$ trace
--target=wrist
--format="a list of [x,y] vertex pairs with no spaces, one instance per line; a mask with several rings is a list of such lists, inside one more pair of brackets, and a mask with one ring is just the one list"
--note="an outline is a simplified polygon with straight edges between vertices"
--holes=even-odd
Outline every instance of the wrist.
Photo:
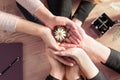
[[55,20],[56,16],[54,15],[49,16],[46,20],[45,23],[45,24],[48,28],[53,29],[55,21],[57,20]]
[[82,25],[82,21],[78,20],[80,19],[74,18],[71,20],[73,21],[77,24],[79,25],[77,26],[81,26]]
[[53,20],[54,16],[45,6],[42,6],[33,14],[47,26],[52,25],[48,23],[52,22],[51,21],[52,18]]
[[61,72],[63,71],[55,70],[52,69],[50,72],[50,75],[57,79],[62,80],[63,80],[64,76],[64,73]]
[[19,19],[17,22],[16,27],[16,31],[19,32],[29,34],[35,36],[41,36],[39,35],[43,32],[41,32],[41,27],[44,27],[41,25],[36,24],[32,22],[30,22],[28,21],[23,19]]
[[83,47],[83,48],[88,54],[93,55],[97,58],[100,59],[101,62],[105,63],[108,58],[110,54],[110,49],[97,41],[89,36],[85,39],[85,41]]
[[76,80],[80,78],[80,77],[79,73],[78,75],[74,75],[74,72],[73,74],[65,78],[68,80]]
[[65,67],[64,69],[63,65],[59,65],[58,67],[58,64],[51,64],[51,68],[50,75],[51,75],[56,78],[60,80],[63,80],[63,78],[65,74]]
[[60,80],[56,78],[51,75],[47,76],[48,77],[44,80]]

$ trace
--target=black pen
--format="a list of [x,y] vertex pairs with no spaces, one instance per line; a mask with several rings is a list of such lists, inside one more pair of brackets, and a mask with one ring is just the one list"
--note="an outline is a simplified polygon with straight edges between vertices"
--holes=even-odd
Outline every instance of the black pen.
[[13,61],[12,61],[8,67],[3,70],[0,74],[0,77],[11,68],[14,64],[20,60],[20,57],[18,57]]

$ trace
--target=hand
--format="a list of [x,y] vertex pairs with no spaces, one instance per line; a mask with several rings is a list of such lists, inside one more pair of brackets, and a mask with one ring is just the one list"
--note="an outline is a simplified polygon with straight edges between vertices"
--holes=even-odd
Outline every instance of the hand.
[[84,43],[84,41],[88,35],[86,34],[84,30],[81,26],[82,26],[82,22],[78,19],[77,18],[73,18],[72,21],[76,23],[74,24],[76,24],[81,38],[80,38],[78,42],[79,42],[79,47],[82,48]]
[[77,25],[81,27],[82,23],[82,21],[78,20],[80,19],[74,18],[71,20],[77,24]]
[[[67,66],[74,66],[75,63],[77,62],[79,64],[81,62],[79,60],[80,57],[82,57],[82,55],[84,55],[84,51],[81,49],[80,48],[69,48],[63,51],[56,51],[51,49],[51,52],[54,54],[60,57],[55,57],[59,61],[65,65],[67,65]],[[61,57],[64,57],[64,58],[61,58]],[[74,62],[74,59],[76,62]],[[83,53],[83,54],[82,53]],[[86,54],[85,55],[86,55]]]
[[19,19],[16,25],[16,31],[19,32],[25,33],[28,34],[39,37],[41,37],[47,46],[56,50],[60,50],[64,48],[59,47],[57,43],[52,34],[50,29],[46,27],[32,22],[24,20],[25,19]]
[[[52,53],[62,57],[70,57],[70,58],[75,60],[77,63],[78,64],[80,64],[81,58],[83,58],[86,54],[82,49],[78,48],[69,48],[63,51],[53,51]],[[58,60],[62,63],[69,66],[73,66],[74,65],[69,65],[71,64],[67,61],[63,59],[59,58],[56,59]],[[80,60],[79,61],[79,59],[80,59]],[[82,59],[82,61],[83,61],[83,60]]]
[[51,68],[50,75],[56,78],[56,79],[63,80],[63,78],[65,74],[65,66],[56,60],[55,57],[58,57],[56,55],[52,54],[51,49],[47,48],[46,52],[48,53],[46,54],[48,57],[48,59],[51,65]]
[[41,27],[40,34],[41,32],[41,37],[47,46],[47,47],[51,48],[55,50],[64,50],[64,48],[59,46],[58,45],[58,44],[54,38],[52,34],[50,29],[46,27]]
[[49,22],[45,25],[48,26],[51,30],[54,29],[55,26],[59,25],[63,25],[67,27],[69,30],[70,28],[70,33],[71,37],[65,41],[68,41],[66,42],[77,44],[78,43],[78,39],[80,39],[80,35],[78,29],[77,30],[77,25],[71,20],[65,17],[55,16],[53,18],[52,17],[50,21],[49,19]]
[[56,16],[51,13],[45,6],[40,7],[34,14],[39,20],[40,20],[48,27],[49,27],[52,31],[54,27],[60,25],[67,26],[65,27],[69,28],[72,35],[70,36],[73,37],[69,39],[71,40],[67,39],[72,43],[76,43],[74,44],[78,43],[77,39],[80,39],[80,35],[78,31],[75,23],[71,20],[65,17]]
[[[54,54],[55,54],[62,57],[68,57],[72,58],[76,61],[79,66],[80,70],[84,73],[87,78],[90,79],[94,77],[98,74],[99,70],[97,68],[86,53],[85,51],[79,48],[71,48],[69,49],[68,49],[64,51],[58,52],[54,52]],[[64,64],[70,66],[71,66],[69,62],[66,62],[66,60],[62,60],[59,58],[56,59],[58,60]]]

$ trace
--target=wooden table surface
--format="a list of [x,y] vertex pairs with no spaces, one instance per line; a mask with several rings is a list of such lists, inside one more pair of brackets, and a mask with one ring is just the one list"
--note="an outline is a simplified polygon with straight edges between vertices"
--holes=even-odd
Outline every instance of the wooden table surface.
[[[46,57],[44,53],[45,51],[45,45],[41,39],[37,37],[36,37],[21,33],[13,33],[2,31],[0,31],[0,43],[5,42],[9,43],[12,42],[22,42],[23,44],[23,62],[24,80],[45,80],[43,79],[48,75],[50,70],[50,66]],[[111,28],[106,34],[105,33],[102,37],[98,38],[97,37],[93,31],[89,28],[92,21],[97,17],[104,12],[108,14],[113,20],[120,19],[120,12],[112,8],[110,5],[113,2],[120,2],[119,0],[112,0],[109,2],[100,4],[96,6],[90,14],[88,18],[86,20],[83,26],[83,27],[88,34],[92,37],[94,38],[101,43],[106,46],[111,47],[119,51],[120,51],[120,41],[120,26],[113,26],[112,30]],[[15,4],[15,0],[0,0],[0,10],[17,15],[23,17],[19,10],[17,8]],[[97,66],[105,75],[110,80],[120,80],[120,74],[117,73],[110,69],[109,69],[101,64],[100,63],[96,58],[95,61],[95,62]],[[100,53],[103,54],[105,53]]]
[[[106,13],[113,21],[116,20],[120,19],[120,10],[117,10],[112,7],[111,6],[112,3],[114,2],[118,3],[116,2],[120,3],[120,1],[118,0],[112,0],[109,2],[100,4],[96,6],[90,14],[86,21],[85,22],[83,26],[83,27],[87,33],[89,35],[94,38],[98,41],[104,45],[108,47],[110,47],[116,50],[120,51],[120,24],[117,24],[113,26],[112,27],[109,31],[104,34],[103,36],[99,37],[94,33],[95,32],[91,30],[90,26],[92,21],[103,13]],[[120,74],[119,74],[112,70],[108,68],[101,64],[98,60],[94,58],[96,60],[94,60],[97,66],[105,75],[110,80],[120,80]],[[105,53],[100,53],[103,54]]]

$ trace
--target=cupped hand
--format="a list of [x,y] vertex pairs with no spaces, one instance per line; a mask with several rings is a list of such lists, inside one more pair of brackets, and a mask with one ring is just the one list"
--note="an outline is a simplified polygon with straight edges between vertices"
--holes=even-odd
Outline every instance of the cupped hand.
[[77,44],[78,43],[78,39],[80,39],[80,35],[76,24],[71,20],[65,17],[58,16],[54,16],[48,23],[48,24],[45,25],[48,26],[52,31],[56,25],[57,26],[62,25],[67,27],[70,31],[69,30],[71,37],[65,41],[68,41],[66,42]]
[[65,48],[58,46],[58,44],[54,38],[52,34],[50,29],[46,27],[42,27],[41,32],[41,37],[47,46],[47,47],[51,48],[55,50],[59,50],[57,51],[61,50],[65,50],[63,49]]

